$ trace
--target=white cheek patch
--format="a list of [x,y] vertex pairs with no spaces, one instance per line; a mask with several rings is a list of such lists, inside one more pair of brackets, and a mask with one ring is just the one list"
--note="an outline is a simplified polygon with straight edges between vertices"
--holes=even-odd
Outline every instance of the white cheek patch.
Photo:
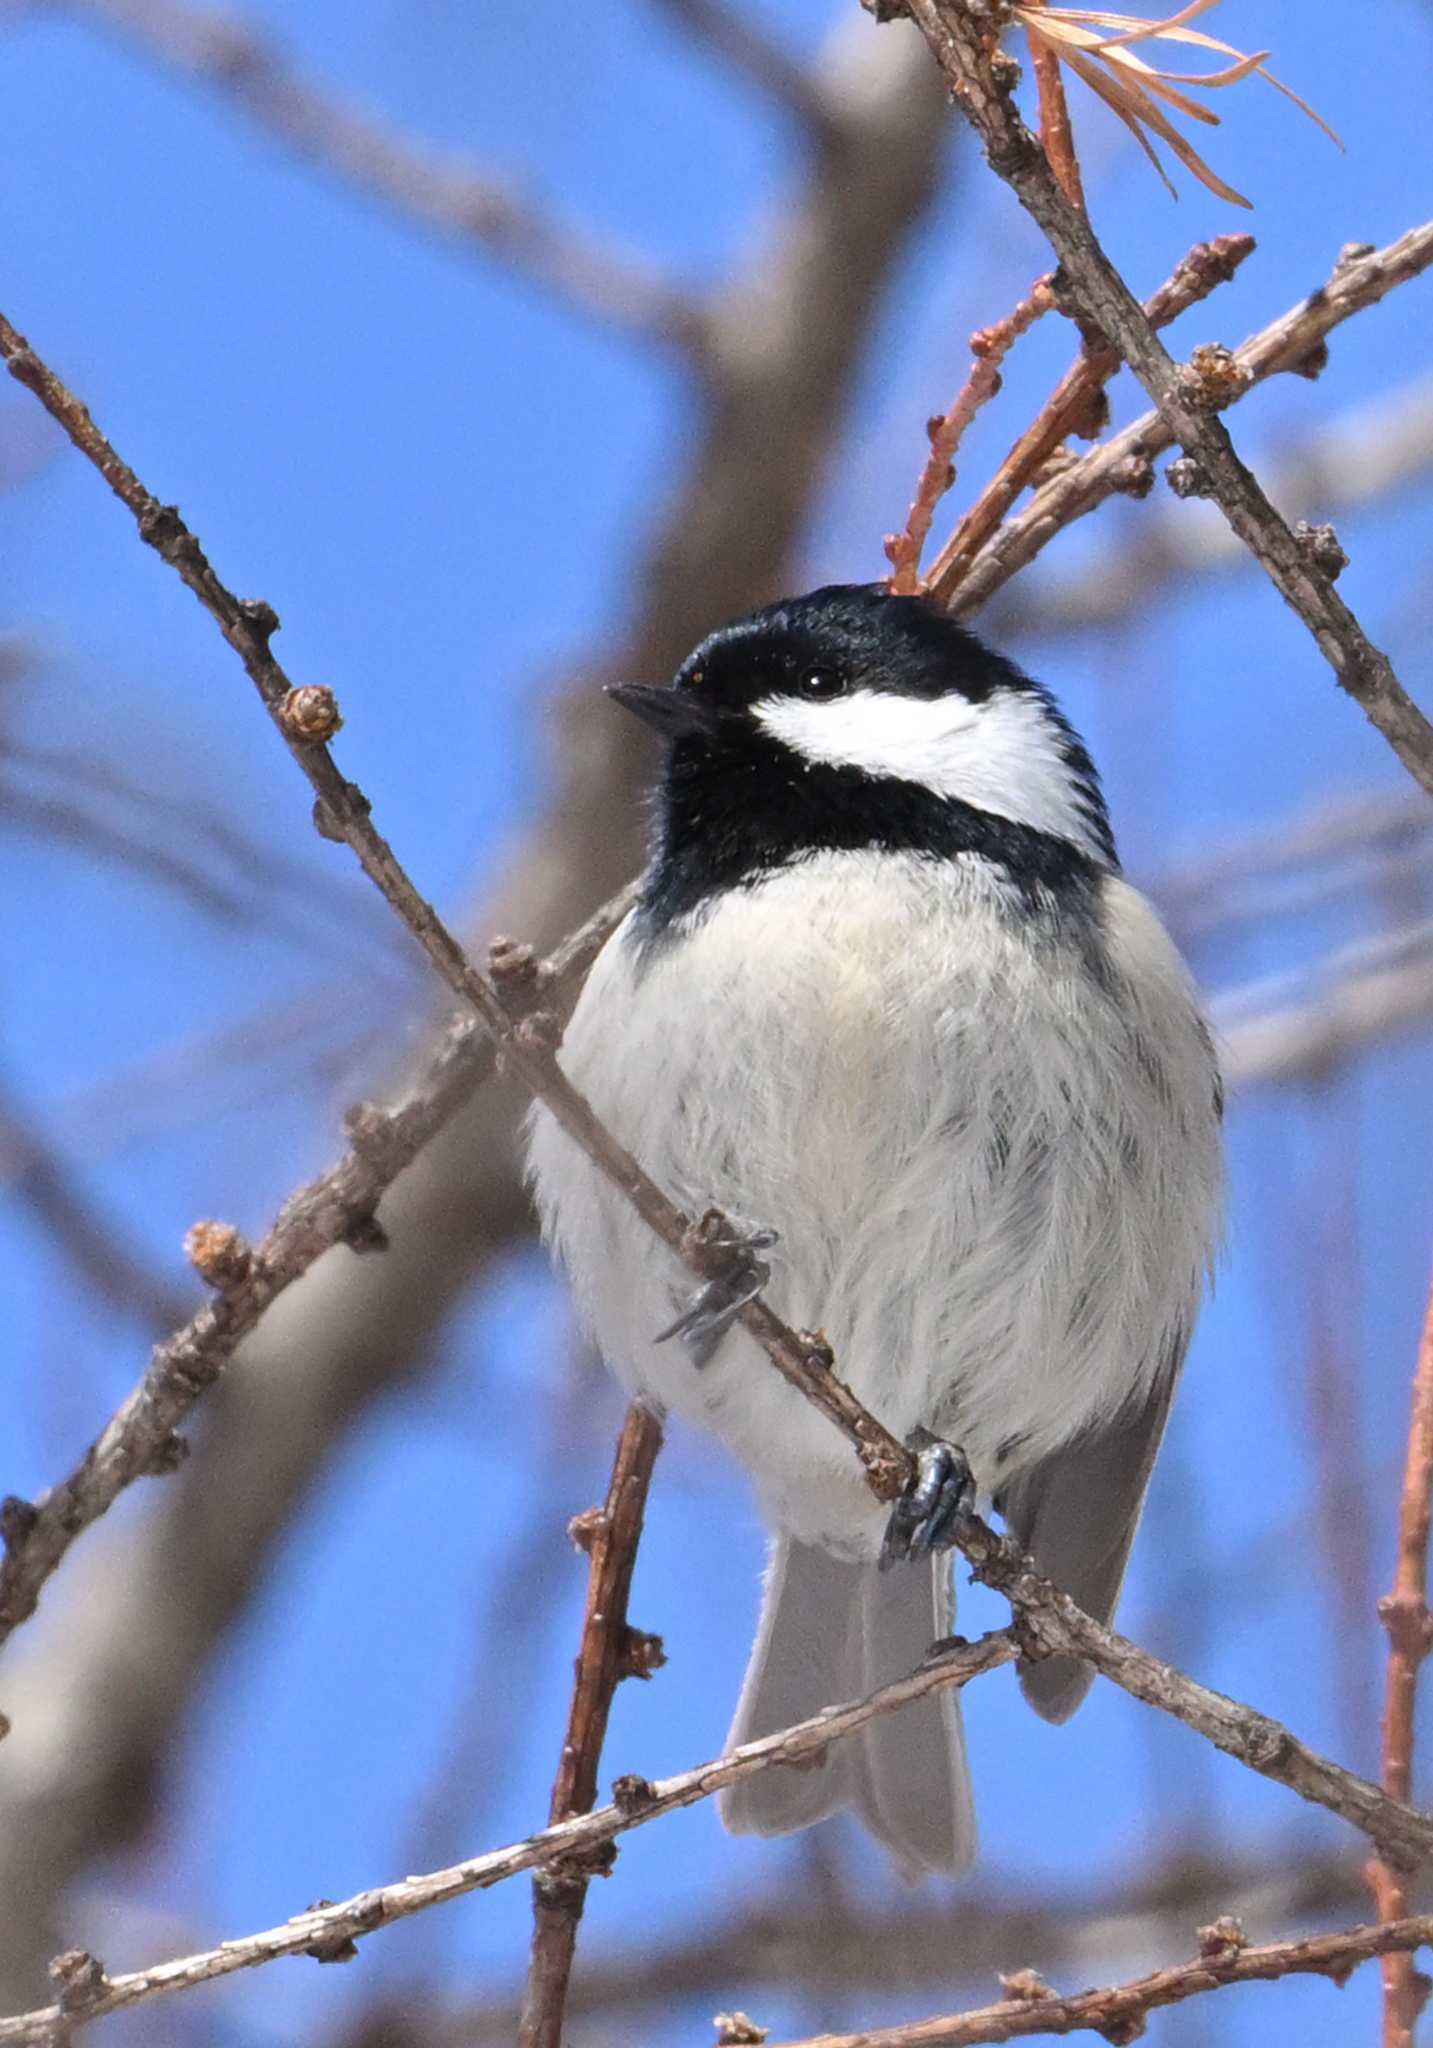
[[1004,689],[978,704],[956,695],[931,699],[907,697],[871,690],[859,690],[828,703],[809,702],[789,695],[772,696],[753,705],[753,716],[770,734],[810,762],[857,768],[869,775],[915,783],[934,793],[1068,840],[1099,859],[1104,852],[1085,815],[1080,791],[1061,753],[1061,736],[1038,697]]

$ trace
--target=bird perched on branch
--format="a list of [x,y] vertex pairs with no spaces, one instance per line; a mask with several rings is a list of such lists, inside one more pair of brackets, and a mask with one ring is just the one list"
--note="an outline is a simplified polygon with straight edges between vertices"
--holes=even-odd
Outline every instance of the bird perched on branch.
[[[637,906],[598,956],[564,1038],[563,1065],[613,1131],[690,1215],[715,1205],[746,1228],[731,1279],[689,1299],[690,1276],[541,1107],[533,1115],[530,1161],[542,1218],[603,1354],[632,1391],[712,1429],[747,1465],[773,1539],[762,1615],[730,1742],[756,1738],[909,1672],[954,1624],[951,1523],[978,1496],[991,1499],[1042,1570],[1102,1621],[1111,1617],[1210,1261],[1220,1202],[1220,1089],[1212,1045],[1186,970],[1149,904],[1123,880],[1092,759],[1046,690],[921,599],[835,586],[761,610],[710,635],[668,685],[624,684],[610,694],[665,738],[654,849]],[[850,1804],[906,1870],[957,1871],[973,1857],[976,1830],[956,1692],[949,1690],[877,1719],[810,1770],[768,1770],[724,1791],[722,1812],[733,1831],[784,1834]],[[918,1449],[918,1483],[887,1518],[845,1439],[778,1374],[733,1316],[758,1285],[788,1323],[825,1332],[842,1378],[884,1423]],[[1072,1714],[1093,1676],[1078,1660],[1052,1657],[1021,1672],[1025,1695],[1048,1720]]]

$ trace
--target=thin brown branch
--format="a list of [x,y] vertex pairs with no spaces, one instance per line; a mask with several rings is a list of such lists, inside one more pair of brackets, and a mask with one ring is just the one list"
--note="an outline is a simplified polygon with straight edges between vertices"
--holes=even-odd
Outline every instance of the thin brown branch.
[[[565,1739],[551,1796],[550,1825],[590,1812],[597,1798],[599,1766],[612,1700],[623,1677],[648,1677],[663,1660],[660,1638],[635,1632],[628,1624],[628,1602],[652,1470],[662,1442],[662,1426],[651,1410],[636,1402],[629,1409],[619,1438],[605,1507],[577,1518],[572,1526],[575,1539],[590,1552],[590,1564],[583,1630]],[[573,1860],[540,1868],[533,1881],[534,1927],[526,1992],[518,2033],[518,2048],[561,2048],[567,1994],[578,1929],[591,1875],[610,1869],[610,1854],[590,1865]]]
[[[1058,533],[1116,493],[1148,491],[1155,457],[1175,444],[1176,435],[1158,410],[1144,415],[1037,488],[1028,506],[987,542],[947,602],[958,617],[975,612]],[[1231,380],[1231,404],[1272,374],[1287,372],[1316,377],[1326,362],[1326,338],[1337,326],[1433,266],[1433,221],[1409,230],[1394,242],[1377,249],[1350,244],[1323,285],[1245,341],[1234,353],[1237,374]]]
[[1315,555],[1292,531],[1237,454],[1219,412],[1241,380],[1237,366],[1218,350],[1180,366],[1166,352],[1143,309],[1103,250],[1085,217],[1063,194],[1039,145],[1022,124],[965,0],[909,0],[909,6],[966,116],[982,137],[990,161],[1045,233],[1057,255],[1072,302],[1124,357],[1197,469],[1199,490],[1212,497],[1290,605],[1305,622],[1342,688],[1355,699],[1419,785],[1433,795],[1433,726],[1403,689],[1386,654],[1372,644]]
[[[1404,1479],[1400,1501],[1397,1558],[1393,1591],[1379,1603],[1379,1614],[1389,1636],[1383,1728],[1382,1784],[1386,1792],[1406,1803],[1411,1793],[1416,1699],[1420,1669],[1433,1644],[1433,1620],[1427,1603],[1430,1502],[1433,1498],[1433,1294],[1431,1290],[1414,1375]],[[1383,1963],[1383,2048],[1412,2048],[1417,2021],[1430,1992],[1429,1980],[1415,1969],[1411,1953],[1387,1954]],[[1407,1913],[1407,1888],[1403,1873],[1379,1858],[1369,1865],[1369,1877],[1380,1919],[1394,1922]]]
[[[1108,407],[1100,398],[1104,387],[1120,368],[1119,354],[1107,347],[1086,344],[1029,427],[1017,441],[937,557],[927,582],[932,595],[947,604],[959,595],[967,567],[997,528],[1012,504],[1069,436],[1097,432]],[[1256,246],[1252,235],[1227,234],[1195,245],[1144,307],[1154,328],[1163,328],[1230,278]]]
[[491,257],[576,310],[637,337],[677,347],[699,358],[705,349],[706,325],[701,308],[647,267],[635,254],[597,240],[464,161],[443,158],[423,144],[304,80],[276,47],[232,14],[167,0],[73,0],[67,8],[123,35],[151,57],[198,79],[287,146],[405,218]]
[[[1407,1955],[1433,1940],[1433,1915],[1257,1947],[1244,1946],[1236,1921],[1219,1922],[1201,1931],[1201,1953],[1193,1959],[1120,1986],[1062,1997],[1035,1979],[1030,1992],[975,2011],[849,2034],[813,2037],[779,2048],[967,2048],[1034,2036],[1094,2032],[1113,2042],[1132,2042],[1144,2031],[1143,2020],[1154,2010],[1237,1984],[1276,1981],[1295,1975],[1324,1975],[1340,1986],[1363,1961],[1397,1952]],[[1030,1982],[1032,1972],[1008,1980],[1013,1988]]]
[[1308,1749],[1290,1731],[1253,1708],[1201,1685],[1083,1613],[1063,1592],[1039,1576],[1018,1547],[972,1516],[957,1531],[957,1543],[978,1580],[998,1590],[1015,1607],[1022,1638],[1034,1653],[1079,1656],[1134,1697],[1173,1716],[1250,1769],[1295,1791],[1301,1798],[1336,1813],[1381,1846],[1382,1851],[1409,1868],[1425,1862],[1433,1851],[1433,1819],[1388,1796],[1364,1779]]
[[[1294,1931],[1358,1912],[1366,1892],[1357,1858],[1309,1857],[1303,1844],[1292,1839],[1246,1863],[1219,1849],[1204,1857],[1176,1849],[1141,1872],[1121,1869],[1103,1883],[1066,1890],[1043,1888],[1037,1901],[1019,1872],[983,1872],[980,1885],[960,1900],[959,1945],[952,1943],[950,1902],[910,1892],[885,1905],[858,1887],[832,1901],[785,1880],[753,1895],[746,1889],[721,1912],[705,1914],[658,1944],[643,1930],[589,1961],[569,1997],[569,2020],[603,2016],[609,2036],[618,2019],[631,2030],[627,2038],[645,2041],[676,2001],[728,1998],[738,1983],[745,2001],[768,1995],[818,1999],[846,1993],[863,1998],[952,1999],[956,1984],[979,1984],[1010,1968],[1012,1956],[1039,1956],[1043,1970],[1089,1968],[1091,1929],[1107,1953],[1177,1953],[1190,1927],[1239,1912]],[[400,2002],[415,2048],[479,2048],[511,2042],[516,2022],[515,1998],[495,1996],[461,2006],[416,2006],[406,1990],[379,2009],[396,2026]]]
[[630,1778],[617,1781],[615,1803],[544,1829],[522,1841],[439,1870],[364,1891],[340,1903],[306,1909],[279,1926],[143,1970],[100,1979],[83,2002],[65,2011],[58,2005],[0,2019],[0,2043],[50,2044],[61,2020],[88,2020],[289,1956],[313,1953],[330,1958],[379,1928],[477,1890],[486,1889],[526,1871],[575,1858],[589,1860],[622,1834],[713,1795],[722,1788],[770,1768],[798,1767],[824,1753],[829,1744],[914,1701],[1012,1662],[1019,1653],[1013,1632],[1000,1629],[973,1643],[944,1646],[913,1673],[854,1703],[826,1709],[807,1720],[674,1777],[656,1782]]
[[[0,1644],[34,1612],[42,1588],[74,1542],[140,1476],[172,1470],[183,1450],[174,1434],[275,1298],[339,1243],[365,1249],[381,1242],[374,1219],[381,1196],[419,1151],[467,1101],[496,1065],[492,1044],[466,1016],[452,1023],[420,1077],[391,1110],[364,1106],[350,1115],[351,1147],[337,1164],[289,1198],[270,1232],[250,1250],[246,1272],[154,1351],[144,1375],[69,1475],[33,1504],[8,1497],[3,1522],[4,1556],[0,1563]],[[554,998],[566,997],[629,906],[632,895],[623,891],[544,964],[539,976]]]
[[[1270,492],[1288,518],[1316,521],[1353,513],[1392,497],[1433,470],[1433,376],[1427,372],[1279,444],[1264,468]],[[1121,535],[1119,546],[1107,551],[1099,578],[1077,573],[1022,594],[1021,631],[1051,635],[1106,626],[1152,609],[1168,588],[1250,563],[1248,553],[1226,525],[1216,519],[1189,520],[1175,504],[1162,516],[1146,516]]]
[[654,4],[687,34],[710,50],[732,73],[792,116],[818,146],[829,146],[835,139],[836,127],[828,101],[815,74],[768,35],[753,14],[727,4],[727,0],[654,0]]
[[1030,293],[1004,319],[974,333],[969,340],[973,361],[967,379],[946,413],[928,421],[929,453],[902,533],[886,537],[883,547],[892,569],[888,587],[895,594],[914,595],[927,588],[920,575],[920,561],[937,504],[955,482],[954,459],[965,432],[978,411],[998,393],[1002,383],[1001,366],[1012,345],[1052,306],[1049,276],[1037,280]]
[[[1087,207],[1058,55],[1048,43],[1031,34],[1028,40],[1038,96],[1040,123],[1040,140],[1052,170],[1068,200],[1082,212]],[[1044,6],[1048,0],[1028,0],[1031,6]]]

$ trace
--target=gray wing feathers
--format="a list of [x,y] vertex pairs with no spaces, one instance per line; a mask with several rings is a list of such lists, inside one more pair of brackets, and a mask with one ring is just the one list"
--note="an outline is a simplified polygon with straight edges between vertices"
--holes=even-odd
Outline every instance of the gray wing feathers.
[[[1004,1490],[998,1504],[1014,1536],[1040,1570],[1095,1619],[1107,1624],[1114,1614],[1157,1452],[1164,1432],[1178,1370],[1178,1358],[1143,1401],[1129,1405],[1110,1423],[1088,1432],[1025,1473]],[[1063,1722],[1077,1709],[1094,1679],[1093,1667],[1074,1657],[1052,1657],[1020,1667],[1020,1684],[1031,1705],[1048,1721]]]
[[[949,1561],[935,1560],[935,1614],[930,1573],[919,1564],[886,1575],[784,1538],[773,1549],[759,1631],[727,1747],[733,1747],[808,1717],[824,1706],[848,1702],[915,1668],[938,1635],[949,1633],[954,1618]],[[814,1768],[777,1767],[725,1790],[719,1800],[724,1823],[734,1833],[781,1834],[805,1827],[850,1804],[904,1869],[954,1871],[966,1867],[975,1853],[975,1826],[957,1696],[950,1690],[879,1719],[859,1734],[832,1746]]]

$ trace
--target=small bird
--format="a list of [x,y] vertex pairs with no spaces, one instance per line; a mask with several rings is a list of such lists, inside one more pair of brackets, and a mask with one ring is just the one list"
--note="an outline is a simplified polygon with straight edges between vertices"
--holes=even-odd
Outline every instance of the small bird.
[[[563,1041],[563,1066],[611,1129],[689,1215],[717,1207],[742,1228],[732,1256],[747,1284],[692,1295],[690,1275],[541,1107],[531,1119],[530,1166],[541,1218],[603,1356],[635,1395],[711,1429],[748,1467],[772,1540],[761,1618],[729,1744],[752,1740],[909,1672],[955,1623],[949,1524],[977,1498],[992,1503],[1039,1568],[1100,1620],[1111,1618],[1215,1245],[1221,1200],[1220,1086],[1214,1050],[1188,973],[1149,903],[1123,880],[1096,768],[1049,692],[925,601],[873,586],[831,586],[755,612],[704,639],[669,685],[621,684],[609,694],[665,738],[653,851],[636,906],[596,959]],[[906,1873],[960,1871],[974,1858],[976,1830],[957,1694],[949,1689],[876,1720],[809,1769],[770,1769],[723,1792],[722,1815],[732,1832],[783,1835],[850,1805]],[[869,1491],[848,1442],[774,1370],[733,1315],[757,1288],[789,1324],[823,1330],[855,1395],[921,1455],[917,1486],[889,1517]],[[1024,1694],[1047,1720],[1066,1720],[1093,1678],[1079,1660],[1052,1657],[1022,1669]]]

